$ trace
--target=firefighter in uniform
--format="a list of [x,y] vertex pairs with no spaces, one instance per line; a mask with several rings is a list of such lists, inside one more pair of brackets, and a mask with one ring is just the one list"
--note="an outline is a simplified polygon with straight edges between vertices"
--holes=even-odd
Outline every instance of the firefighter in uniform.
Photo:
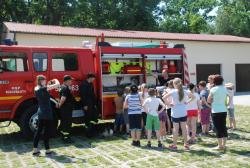
[[80,94],[82,106],[85,113],[85,123],[86,127],[90,130],[92,125],[91,126],[91,121],[95,121],[96,122],[98,121],[97,104],[97,100],[94,89],[93,83],[96,77],[95,74],[91,73],[90,72],[87,76],[87,79],[84,81],[82,83],[80,87]]
[[65,75],[63,79],[64,82],[63,83],[60,90],[60,100],[59,104],[61,120],[61,123],[59,128],[62,135],[63,141],[66,143],[71,143],[72,141],[70,137],[71,128],[72,124],[72,115],[74,100],[74,98],[71,92],[69,87],[71,86],[73,78],[71,76],[67,75]]

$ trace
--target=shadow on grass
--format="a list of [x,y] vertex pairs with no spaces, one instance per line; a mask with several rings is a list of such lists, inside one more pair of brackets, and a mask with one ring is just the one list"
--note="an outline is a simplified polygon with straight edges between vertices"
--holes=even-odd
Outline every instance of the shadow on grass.
[[228,133],[229,139],[230,140],[241,140],[250,141],[250,138],[246,138],[243,134],[243,136],[236,133]]
[[212,152],[210,152],[202,149],[200,150],[191,150],[190,152],[191,154],[204,157],[209,156],[220,156],[220,154]]
[[240,149],[242,150],[229,149],[228,151],[234,154],[245,156],[250,157],[250,151],[248,150]]
[[248,131],[242,128],[238,128],[234,131],[237,131],[245,133],[250,133],[250,131]]

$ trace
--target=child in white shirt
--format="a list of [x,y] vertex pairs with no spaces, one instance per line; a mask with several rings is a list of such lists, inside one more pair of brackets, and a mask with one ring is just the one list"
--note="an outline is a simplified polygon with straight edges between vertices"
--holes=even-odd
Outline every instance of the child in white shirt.
[[198,112],[200,108],[200,98],[199,94],[195,92],[195,85],[191,83],[188,86],[189,91],[188,92],[194,95],[194,99],[186,105],[188,119],[187,117],[187,124],[188,136],[191,132],[191,136],[189,140],[188,141],[189,144],[194,144],[196,140],[195,141],[197,126],[197,122]]
[[[151,147],[151,140],[152,128],[153,130],[153,127],[156,132],[157,137],[158,141],[158,147],[161,148],[164,146],[162,145],[159,132],[160,128],[160,123],[158,115],[160,113],[165,109],[165,105],[161,100],[161,99],[156,97],[156,90],[152,88],[150,88],[149,91],[149,95],[150,97],[145,100],[143,104],[143,108],[144,107],[147,114],[146,128],[147,130],[148,142],[147,146],[150,147]],[[163,106],[162,107],[158,112],[158,109],[159,105]]]

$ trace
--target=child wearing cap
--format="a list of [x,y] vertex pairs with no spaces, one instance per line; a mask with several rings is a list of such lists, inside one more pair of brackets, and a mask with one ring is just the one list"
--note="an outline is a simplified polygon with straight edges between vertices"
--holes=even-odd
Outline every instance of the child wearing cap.
[[228,105],[228,111],[230,123],[230,129],[234,130],[235,128],[236,130],[236,124],[234,112],[234,104],[233,100],[234,94],[234,85],[231,83],[226,83],[225,86],[227,89],[229,97],[229,99],[227,103]]
[[[161,147],[163,146],[161,142],[159,130],[160,130],[160,121],[158,115],[163,112],[164,108],[165,110],[165,105],[162,101],[161,99],[156,97],[156,90],[152,88],[150,88],[149,91],[149,95],[150,97],[145,100],[143,104],[143,106],[145,110],[147,113],[146,129],[147,129],[148,142],[147,146],[150,147],[151,147],[151,140],[152,128],[153,130],[153,127],[156,132],[157,137],[158,141],[158,147],[162,148]],[[161,106],[161,108],[158,112],[158,108],[160,104]]]

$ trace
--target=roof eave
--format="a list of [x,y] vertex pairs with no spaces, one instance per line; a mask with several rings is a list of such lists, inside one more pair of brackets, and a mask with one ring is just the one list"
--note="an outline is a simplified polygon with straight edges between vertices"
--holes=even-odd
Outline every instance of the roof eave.
[[[105,37],[110,38],[118,38],[135,39],[142,39],[159,40],[168,40],[185,41],[191,41],[208,42],[223,42],[240,43],[250,43],[250,41],[246,41],[226,40],[207,40],[191,39],[185,39],[169,38],[162,38],[146,37],[133,37],[117,36],[111,36],[105,35]],[[85,35],[69,34],[46,33],[28,32],[18,31],[13,30],[9,30],[9,33],[16,33],[31,34],[48,35],[66,36],[74,36],[91,37],[95,37],[98,35]]]

